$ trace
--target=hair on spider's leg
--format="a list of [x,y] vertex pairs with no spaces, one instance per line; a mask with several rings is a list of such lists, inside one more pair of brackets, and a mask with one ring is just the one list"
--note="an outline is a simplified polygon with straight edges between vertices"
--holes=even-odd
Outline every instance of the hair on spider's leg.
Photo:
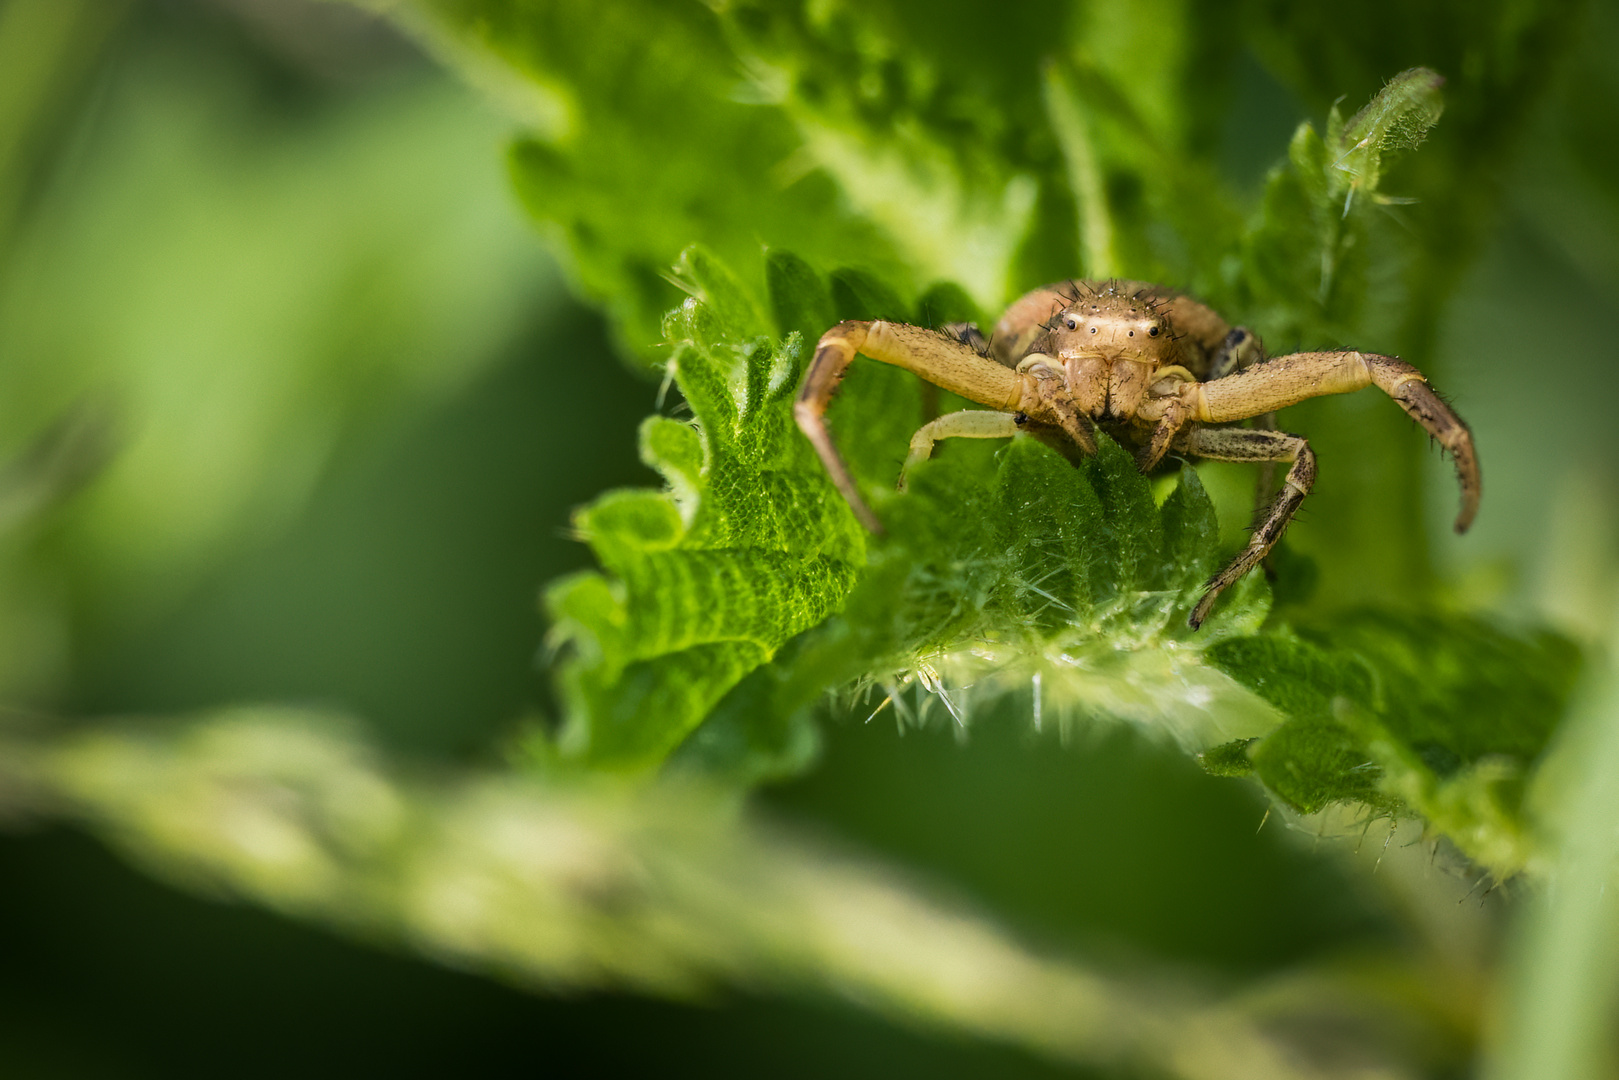
[[970,347],[980,356],[989,357],[990,343],[976,323],[963,321],[947,323],[940,329],[948,338]]

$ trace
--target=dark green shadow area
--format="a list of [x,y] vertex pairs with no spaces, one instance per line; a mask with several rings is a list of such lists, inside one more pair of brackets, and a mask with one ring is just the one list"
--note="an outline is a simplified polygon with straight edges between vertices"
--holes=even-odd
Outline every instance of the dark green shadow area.
[[1178,747],[1148,739],[1125,727],[1098,724],[1076,731],[1067,748],[1053,735],[1033,738],[1016,701],[975,718],[970,733],[938,721],[927,729],[899,734],[888,709],[867,725],[854,720],[827,725],[824,760],[804,778],[765,792],[770,807],[802,816],[949,882],[1035,940],[1105,958],[1117,949],[1246,974],[1282,967],[1321,952],[1391,943],[1396,931],[1378,912],[1372,886],[1287,835],[1279,818],[1259,830],[1266,806],[1257,789],[1204,774]]
[[929,1037],[880,1022],[860,1011],[787,1001],[742,999],[697,1006],[610,995],[565,998],[532,996],[488,980],[347,942],[250,908],[200,901],[175,892],[125,866],[81,834],[56,832],[0,841],[0,1045],[6,1076],[136,1080],[202,1077],[680,1076],[885,1079],[893,1076],[1034,1078],[1085,1075],[987,1044]]
[[165,619],[133,636],[92,636],[79,654],[75,711],[81,714],[172,713],[244,701],[316,702],[345,708],[368,720],[388,743],[403,750],[437,755],[485,748],[522,715],[544,705],[545,685],[536,660],[543,628],[535,597],[544,581],[587,563],[588,551],[567,537],[569,509],[607,487],[651,480],[636,458],[635,425],[652,406],[657,388],[613,360],[599,320],[580,309],[564,305],[513,347],[508,362],[438,412],[366,436],[343,453],[301,517],[283,533],[239,555]]

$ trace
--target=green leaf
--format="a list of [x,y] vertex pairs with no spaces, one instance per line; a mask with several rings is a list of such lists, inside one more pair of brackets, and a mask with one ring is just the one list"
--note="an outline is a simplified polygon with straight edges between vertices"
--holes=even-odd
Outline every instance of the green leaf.
[[749,338],[767,334],[770,323],[756,300],[732,271],[704,246],[695,243],[682,250],[674,268],[674,279],[688,294],[702,301],[715,322],[730,336]]
[[1213,554],[1218,550],[1219,528],[1215,508],[1194,469],[1182,469],[1180,481],[1162,505],[1162,523],[1164,535],[1164,566],[1167,572],[1161,587],[1187,587],[1187,583],[1197,584],[1207,580],[1216,568]]
[[1102,519],[1095,541],[1110,571],[1101,581],[1092,581],[1102,591],[1120,595],[1149,586],[1165,565],[1163,547],[1163,529],[1148,481],[1137,468],[1132,456],[1110,439],[1099,443],[1099,453],[1085,461],[1084,468],[1091,485],[1109,511]]
[[[790,419],[803,337],[748,337],[764,318],[749,286],[708,253],[693,250],[680,263],[694,294],[667,322],[678,344],[672,371],[696,418],[693,425],[656,417],[643,426],[643,456],[669,479],[668,492],[611,492],[576,519],[607,572],[560,582],[549,595],[558,644],[572,647],[560,678],[569,711],[561,752],[595,768],[648,768],[661,763],[746,785],[807,766],[817,746],[812,714],[830,687],[878,690],[903,718],[946,715],[965,725],[984,701],[1028,694],[1035,723],[1128,719],[1178,740],[1221,775],[1253,775],[1283,804],[1306,815],[1344,803],[1389,816],[1421,815],[1477,861],[1504,875],[1524,866],[1534,853],[1522,809],[1524,781],[1551,736],[1579,657],[1562,638],[1513,635],[1462,617],[1363,612],[1298,631],[1264,627],[1269,593],[1259,573],[1234,586],[1198,634],[1184,620],[1222,553],[1215,510],[1195,471],[1185,468],[1160,505],[1128,453],[1103,435],[1096,455],[1077,461],[1031,436],[1001,444],[954,440],[913,470],[906,495],[884,494],[916,412],[915,381],[893,367],[857,363],[830,415],[846,454],[888,527],[883,538],[864,539]],[[775,252],[770,310],[812,312],[830,296],[863,312],[894,311],[899,296],[870,275],[840,271],[829,288],[803,260]],[[898,424],[884,390],[905,393],[911,416]]]
[[554,645],[571,650],[559,677],[567,714],[560,744],[565,755],[602,768],[635,769],[657,764],[678,745],[732,687],[794,635],[820,621],[841,602],[863,557],[863,536],[791,422],[790,398],[798,379],[802,340],[796,332],[781,340],[752,336],[767,320],[738,278],[711,253],[691,248],[680,260],[679,275],[694,294],[666,323],[671,336],[679,339],[670,371],[694,413],[693,425],[655,416],[642,427],[642,456],[668,479],[668,491],[613,492],[577,513],[574,523],[610,576],[581,574],[548,591]]
[[[1201,732],[1252,734],[1266,727],[1266,711],[1197,657],[1208,643],[1255,628],[1267,607],[1262,580],[1243,583],[1199,636],[1185,625],[1186,616],[1219,552],[1213,506],[1190,470],[1160,508],[1128,453],[1104,436],[1098,455],[1077,464],[1032,437],[997,445],[958,441],[915,470],[906,496],[891,493],[906,440],[919,419],[917,380],[901,370],[857,363],[830,413],[831,426],[890,531],[876,542],[864,537],[790,417],[803,345],[796,329],[784,339],[750,336],[764,318],[748,286],[710,253],[695,248],[683,257],[678,275],[693,294],[665,325],[677,345],[670,372],[695,415],[692,425],[655,417],[642,426],[642,457],[666,476],[667,491],[612,492],[577,514],[575,523],[605,571],[566,579],[548,593],[555,645],[568,651],[559,676],[567,713],[560,745],[563,756],[597,767],[646,769],[682,745],[680,764],[749,781],[803,766],[815,744],[807,714],[828,688],[857,683],[926,688],[915,707],[967,708],[969,696],[1004,693],[1041,674],[1054,715],[1121,715],[1164,727],[1201,749]],[[897,293],[869,274],[840,270],[827,286],[806,262],[778,251],[768,283],[773,312],[814,312],[829,298],[862,313],[903,312]],[[941,286],[931,294],[966,315],[959,291]],[[987,656],[1002,672],[981,674]],[[1143,693],[1144,677],[1162,681]]]
[[[1128,1068],[1141,1074],[1212,1080],[1180,1065],[1187,1060],[1297,1057],[1310,1043],[1271,1032],[1275,1017],[1253,1018],[1233,992],[1215,998],[1194,977],[1173,972],[1152,982],[1021,943],[1019,935],[967,904],[863,853],[746,813],[694,785],[545,784],[488,771],[420,776],[421,764],[393,761],[345,715],[262,707],[225,710],[160,725],[86,724],[39,739],[0,725],[0,768],[11,811],[67,820],[93,831],[113,850],[174,886],[214,900],[231,898],[471,972],[548,992],[640,993],[694,1003],[732,992],[819,996],[948,1037],[966,1030],[1085,1071]],[[1340,988],[1309,996],[1305,1014],[1318,1024],[1325,1008],[1342,1009]],[[1276,1080],[1325,1080],[1342,1074],[1288,1070]],[[950,971],[973,973],[946,994],[938,988]],[[1297,993],[1296,978],[1263,991]]]
[[1375,97],[1336,132],[1331,140],[1338,155],[1333,164],[1337,188],[1367,194],[1376,193],[1386,158],[1401,150],[1414,149],[1421,144],[1443,111],[1444,105],[1440,90],[1444,80],[1435,72],[1426,68],[1414,68],[1393,77]]
[[700,240],[727,262],[752,274],[761,262],[761,240],[823,258],[856,250],[868,264],[900,269],[886,236],[848,211],[836,187],[823,175],[786,176],[801,136],[783,112],[744,98],[735,57],[714,14],[699,4],[633,0],[608,7],[573,0],[536,4],[515,0],[418,0],[391,9],[435,51],[463,68],[472,81],[490,90],[529,130],[509,155],[513,182],[526,207],[561,243],[567,267],[579,289],[610,311],[622,341],[645,363],[657,359],[662,314],[681,299],[665,272],[687,245]]
[[[1007,290],[1012,256],[1031,219],[1037,191],[1050,174],[1028,145],[1040,117],[1031,81],[1021,76],[1029,64],[1029,43],[1050,37],[1050,19],[1062,12],[904,4],[857,4],[842,0],[813,4],[760,3],[755,0],[729,0],[714,5],[740,67],[750,74],[752,96],[779,109],[800,135],[802,161],[833,179],[857,213],[881,229],[919,281],[946,279],[958,282],[979,304],[999,304]],[[972,41],[972,62],[964,62],[960,43]]]
[[[642,457],[665,477],[667,491],[611,494],[576,519],[604,573],[558,584],[549,598],[565,660],[563,751],[590,765],[647,769],[669,758],[747,781],[801,767],[815,743],[804,719],[830,686],[884,687],[900,712],[940,706],[964,719],[978,697],[1029,694],[1036,718],[1126,717],[1173,734],[1193,750],[1228,744],[1224,768],[1250,767],[1278,796],[1302,811],[1354,800],[1390,813],[1421,812],[1448,831],[1486,830],[1466,849],[1500,867],[1517,861],[1515,783],[1548,735],[1569,670],[1543,642],[1523,650],[1462,619],[1412,624],[1386,614],[1306,630],[1264,629],[1270,591],[1257,573],[1233,587],[1199,635],[1184,628],[1185,610],[1222,559],[1213,505],[1189,469],[1162,501],[1113,442],[1079,465],[1037,441],[943,446],[900,497],[891,490],[909,438],[939,397],[890,366],[855,363],[828,415],[830,429],[889,534],[864,538],[793,427],[788,404],[808,343],[840,318],[985,323],[1036,268],[1074,262],[1191,288],[1275,342],[1397,349],[1401,334],[1422,345],[1443,285],[1397,273],[1408,253],[1380,220],[1393,155],[1419,144],[1442,110],[1437,74],[1410,68],[1349,119],[1301,125],[1250,216],[1218,178],[1210,132],[1244,34],[1242,16],[1178,0],[1138,7],[1098,0],[1050,13],[822,4],[619,5],[607,14],[574,1],[422,0],[432,37],[477,71],[518,76],[535,133],[514,152],[514,175],[533,216],[563,237],[575,278],[612,311],[619,334],[644,358],[662,357],[694,415],[691,424],[659,417],[642,428]],[[1289,598],[1309,593],[1308,566],[1333,567],[1321,592],[1422,599],[1431,581],[1421,534],[1417,447],[1384,438],[1401,416],[1345,405],[1299,410],[1350,503],[1326,498],[1274,561]],[[1494,95],[1529,83],[1540,17],[1503,28],[1488,61]],[[1356,68],[1338,83],[1369,94],[1368,69]],[[1326,28],[1336,15],[1289,15]]]
[[934,327],[960,322],[987,325],[992,325],[992,320],[987,323],[980,310],[967,291],[953,282],[938,282],[925,291],[917,302],[917,316],[919,324]]
[[857,268],[842,268],[831,273],[830,285],[832,301],[839,319],[878,320],[909,322],[912,318],[909,306],[894,289],[874,274]]
[[1474,859],[1503,877],[1521,870],[1534,856],[1533,842],[1523,805],[1525,782],[1548,745],[1579,667],[1579,653],[1567,640],[1548,634],[1513,635],[1465,617],[1361,612],[1302,636],[1277,634],[1226,641],[1208,651],[1211,661],[1289,716],[1287,723],[1245,750],[1255,774],[1276,797],[1299,812],[1312,813],[1337,803],[1365,804],[1388,814],[1419,814]]
[[1004,455],[996,480],[1000,496],[998,509],[1008,523],[1008,557],[1025,572],[1013,589],[1046,598],[1048,605],[1043,611],[1036,606],[1036,618],[1042,626],[1054,627],[1072,616],[1090,614],[1095,596],[1109,577],[1110,555],[1099,541],[1103,534],[1103,504],[1083,474],[1068,461],[1033,440],[1016,440]]

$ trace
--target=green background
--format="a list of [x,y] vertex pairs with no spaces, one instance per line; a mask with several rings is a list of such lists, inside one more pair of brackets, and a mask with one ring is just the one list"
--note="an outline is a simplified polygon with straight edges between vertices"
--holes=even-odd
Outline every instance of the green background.
[[[655,406],[659,386],[618,359],[601,317],[572,298],[510,192],[502,161],[512,126],[393,36],[347,10],[297,4],[137,2],[72,38],[44,97],[12,128],[0,292],[0,444],[16,450],[53,411],[86,416],[116,464],[89,490],[64,489],[61,513],[2,553],[14,613],[0,630],[8,692],[17,709],[76,715],[165,714],[247,700],[335,704],[366,718],[383,744],[420,762],[487,763],[526,716],[555,713],[542,668],[538,588],[590,559],[568,535],[568,512],[604,488],[655,482],[635,456],[635,427]],[[1066,1071],[1013,1050],[917,1034],[826,1003],[733,996],[689,1006],[612,995],[545,998],[152,883],[80,833],[44,825],[0,838],[0,1068],[18,1076],[554,1074],[1025,1076]],[[901,734],[890,721],[832,720],[818,768],[764,792],[761,803],[792,821],[865,844],[995,912],[1034,942],[1198,965],[1216,982],[1403,944],[1410,931],[1350,841],[1316,842],[1271,822],[1257,789],[1202,774],[1180,751],[1121,728],[1035,739],[1009,714],[978,723],[968,741],[946,727]],[[1442,321],[1431,365],[1477,433],[1488,480],[1483,515],[1467,538],[1449,537],[1445,466],[1430,459],[1432,558],[1468,602],[1591,631],[1592,594],[1611,579],[1617,424],[1604,407],[1619,303],[1618,201],[1615,19],[1597,11],[1499,177],[1505,198]],[[1239,189],[1254,191],[1296,123],[1321,114],[1247,53],[1217,132],[1221,165]],[[1292,428],[1325,430],[1318,517],[1298,524],[1302,544],[1346,509],[1334,469],[1354,448],[1353,422],[1332,420],[1345,401],[1300,407]],[[1516,902],[1509,889],[1474,903],[1487,924]]]

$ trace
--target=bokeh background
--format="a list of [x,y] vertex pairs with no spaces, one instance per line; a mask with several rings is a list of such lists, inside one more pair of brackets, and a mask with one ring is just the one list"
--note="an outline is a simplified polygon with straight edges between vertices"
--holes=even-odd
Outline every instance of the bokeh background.
[[[349,7],[293,0],[3,0],[0,4],[0,451],[0,520],[27,522],[0,535],[0,697],[12,711],[60,716],[163,715],[251,700],[335,705],[366,718],[378,740],[404,758],[440,766],[491,762],[525,719],[551,714],[536,597],[541,584],[590,560],[568,533],[569,510],[607,487],[655,482],[636,459],[634,430],[660,388],[617,358],[601,317],[575,299],[509,190],[503,152],[515,126],[383,24]],[[687,1006],[624,996],[543,997],[152,881],[78,831],[45,826],[0,837],[0,1073],[18,1076],[584,1074],[1036,1076],[1069,1072],[1015,1050],[917,1033],[826,1002],[732,996]],[[761,796],[777,815],[887,855],[993,911],[1034,942],[1195,966],[1215,983],[1414,944],[1440,896],[1455,949],[1484,965],[1515,899],[1511,888],[1455,905],[1474,882],[1440,859],[1410,888],[1373,880],[1377,841],[1321,840],[1270,823],[1256,789],[1205,775],[1178,750],[1114,727],[1061,742],[990,720],[965,745],[955,732],[832,720],[818,768]],[[1483,517],[1465,540],[1449,537],[1445,466],[1432,460],[1432,556],[1461,603],[1597,638],[1613,573],[1618,437],[1607,380],[1619,367],[1619,19],[1601,5],[1588,12],[1521,145],[1497,165],[1504,198],[1442,324],[1432,365],[1477,432],[1489,481]],[[1259,61],[1245,57],[1220,157],[1232,183],[1253,192],[1300,119],[1321,119]],[[1336,498],[1325,459],[1320,501]]]

